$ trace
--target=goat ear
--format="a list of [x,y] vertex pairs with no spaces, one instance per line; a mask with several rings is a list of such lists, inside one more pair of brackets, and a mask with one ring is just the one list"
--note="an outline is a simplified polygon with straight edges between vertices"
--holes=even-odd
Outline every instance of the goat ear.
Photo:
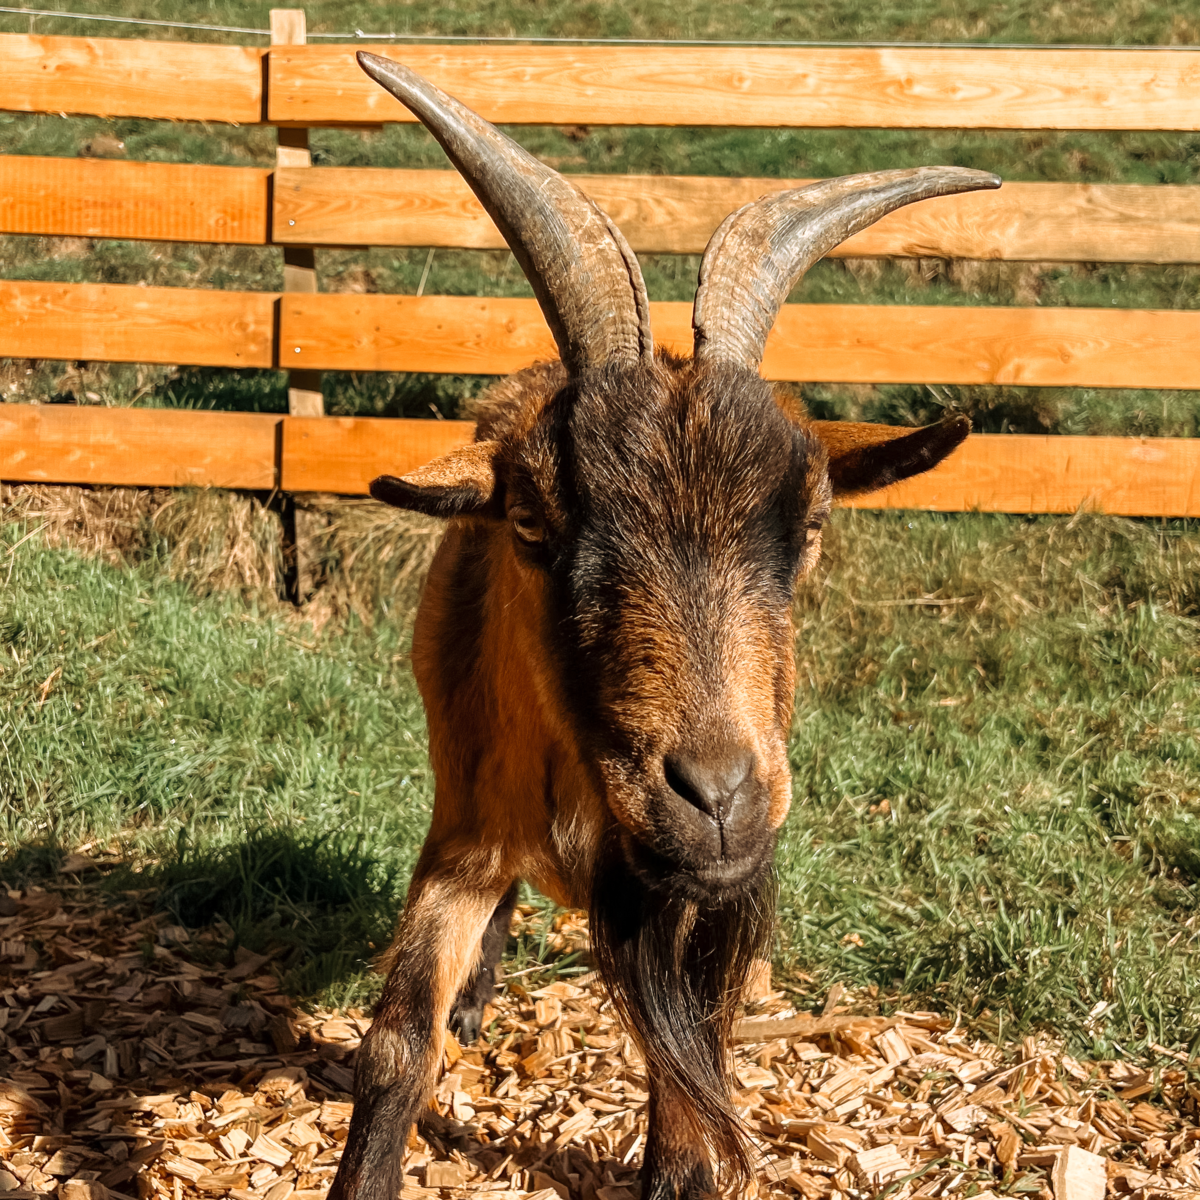
[[965,417],[956,415],[931,426],[915,429],[874,424],[831,421],[813,421],[809,428],[824,444],[829,458],[828,472],[835,498],[869,493],[928,470],[939,463],[964,441],[970,430],[970,421]]
[[370,483],[370,493],[374,498],[395,507],[443,518],[470,515],[491,515],[497,499],[495,464],[498,441],[484,441],[467,445],[431,461],[402,477],[380,476]]

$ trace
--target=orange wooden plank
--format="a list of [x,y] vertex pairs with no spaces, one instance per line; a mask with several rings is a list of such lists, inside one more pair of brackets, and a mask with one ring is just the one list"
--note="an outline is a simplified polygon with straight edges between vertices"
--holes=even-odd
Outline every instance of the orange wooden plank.
[[[1131,516],[1200,516],[1200,439],[1150,439],[1006,435],[973,435],[951,458],[932,471],[871,496],[847,502],[848,507],[1032,513],[1068,513],[1084,508]],[[471,440],[475,428],[470,422],[288,418],[284,421],[282,483],[283,490],[365,494],[370,480],[381,474],[402,474]]]
[[56,37],[0,33],[0,109],[33,112],[57,112],[183,120],[258,123],[263,119],[262,49],[244,46],[126,39]]
[[[1200,262],[1200,203],[1196,188],[1017,183],[998,191],[945,198],[895,212],[833,252],[840,256],[919,256],[1080,261]],[[267,241],[269,172],[264,169],[0,155],[0,232],[262,245]],[[277,170],[275,182],[275,241],[284,244],[327,245],[337,244],[504,247],[497,230],[457,172],[317,168]],[[573,177],[616,220],[638,252],[699,253],[727,213],[768,192],[801,185],[808,180],[743,179],[601,175]]]
[[0,404],[0,478],[7,482],[42,482],[131,486],[209,486],[268,490],[278,485],[276,465],[279,417],[271,415],[53,405]]
[[[371,478],[384,473],[401,474],[472,439],[474,426],[467,422],[324,418],[283,418],[267,415],[0,404],[0,479],[8,481],[102,484],[126,486],[209,486],[364,494]],[[951,458],[931,472],[847,505],[851,507],[1064,514],[1084,508],[1131,516],[1200,516],[1200,439],[1138,439],[974,434]],[[276,475],[276,454],[282,444],[282,471]]]
[[1200,517],[1200,438],[1151,439],[1014,435],[973,435],[938,468],[878,493],[848,503],[858,508],[914,508],[941,511],[981,511],[1019,513],[1068,513],[1083,508],[1130,516]]
[[[54,406],[0,405],[0,480],[145,486],[209,486],[364,494],[371,478],[384,473],[401,474],[470,440],[474,426],[466,422],[325,418],[280,418],[269,415]],[[847,505],[862,508],[915,508],[939,511],[1070,512],[1085,508],[1132,516],[1200,516],[1200,439],[1134,439],[974,434],[949,460],[931,472]],[[280,421],[283,425],[281,475],[275,474]]]
[[[273,304],[280,300],[280,361],[299,369],[392,370],[505,374],[555,352],[539,310],[532,300],[375,295],[273,294],[96,285],[0,282],[0,356],[265,367],[273,365]],[[1200,337],[1200,312],[1059,308],[974,308],[937,306],[784,305],[767,346],[762,370],[768,378],[815,382],[921,382],[1161,388],[1200,388],[1200,360],[1193,351]],[[690,304],[652,304],[655,333],[660,342],[685,352],[690,346]]]
[[133,286],[0,281],[0,356],[8,357],[253,367],[273,366],[274,294],[176,288],[145,288]]
[[[1068,261],[1200,262],[1200,189],[1186,186],[1155,186],[1011,183],[996,191],[941,198],[897,211],[833,251],[835,256],[897,256]],[[506,244],[458,172],[361,168],[312,168],[277,171],[274,192],[274,234],[276,242],[312,245],[396,245],[500,249]],[[731,212],[762,195],[811,182],[805,179],[592,175],[570,177],[616,221],[636,252],[701,253],[720,222]]]
[[305,167],[276,169],[273,193],[273,237],[282,244],[319,245],[436,246],[481,249],[504,249],[506,243],[458,172],[402,169]]
[[0,232],[10,233],[246,244],[263,244],[267,242],[269,169],[24,156],[4,156],[0,158]]
[[536,303],[532,300],[434,296],[424,297],[287,293],[280,299],[280,361],[303,369],[326,370],[342,369],[487,374],[507,374],[540,359],[557,356],[556,348]]
[[460,421],[362,418],[327,418],[289,417],[284,419],[281,488],[293,492],[314,491],[365,495],[371,480],[382,474],[401,475],[472,440],[474,425]]
[[360,72],[353,56],[359,48],[404,62],[495,122],[798,127],[1041,128],[1194,130],[1200,127],[1200,52],[1188,50],[925,48],[854,48],[355,45],[276,46],[269,54],[269,116],[272,121],[310,125],[414,120],[405,108]]
[[1139,388],[1200,388],[1200,357],[1194,352],[1200,338],[1200,311],[1004,307],[784,305],[768,343],[762,369],[766,378],[826,382],[923,382]]
[[[999,383],[1056,386],[1200,388],[1200,312],[1049,308],[833,305],[784,305],[767,346],[762,373],[771,379],[819,382]],[[365,295],[287,295],[281,301],[280,358],[309,369],[396,370],[504,374],[556,353],[547,328],[533,300]],[[686,353],[691,348],[691,306],[685,303],[651,304],[655,340]]]

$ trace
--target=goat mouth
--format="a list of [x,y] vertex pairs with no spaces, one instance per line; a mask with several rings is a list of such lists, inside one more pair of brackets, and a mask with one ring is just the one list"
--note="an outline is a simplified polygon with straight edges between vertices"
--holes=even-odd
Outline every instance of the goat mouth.
[[691,900],[703,907],[722,905],[755,889],[759,884],[773,857],[773,838],[754,853],[730,857],[726,856],[700,861],[683,860],[667,855],[643,842],[626,831],[622,831],[620,843],[626,863],[635,876],[652,892],[664,892]]

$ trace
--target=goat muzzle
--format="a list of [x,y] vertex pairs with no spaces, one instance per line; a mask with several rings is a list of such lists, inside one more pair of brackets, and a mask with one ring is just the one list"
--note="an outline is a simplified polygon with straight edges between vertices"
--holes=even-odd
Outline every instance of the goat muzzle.
[[636,834],[626,829],[623,839],[628,863],[647,884],[690,895],[705,905],[738,893],[751,880],[758,877],[773,848],[774,832],[768,819],[771,790],[761,777],[757,755],[747,746],[733,745],[712,750],[677,749],[661,758],[661,777],[647,784],[645,826]]

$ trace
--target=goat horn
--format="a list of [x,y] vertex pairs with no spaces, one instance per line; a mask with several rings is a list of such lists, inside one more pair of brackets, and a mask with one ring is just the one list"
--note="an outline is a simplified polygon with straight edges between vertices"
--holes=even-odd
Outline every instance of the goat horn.
[[693,316],[696,358],[734,361],[757,371],[770,332],[782,303],[810,266],[842,242],[900,206],[923,199],[1000,186],[1001,178],[991,173],[963,168],[927,167],[846,176],[767,196],[746,205],[726,219],[710,239],[702,260]]
[[609,218],[569,180],[545,165],[468,108],[407,67],[374,54],[359,52],[356,58],[365,72],[414,113],[436,138],[499,229],[527,277],[558,346],[563,363],[571,374],[614,360],[630,363],[653,356],[648,301],[639,265],[627,242]]

